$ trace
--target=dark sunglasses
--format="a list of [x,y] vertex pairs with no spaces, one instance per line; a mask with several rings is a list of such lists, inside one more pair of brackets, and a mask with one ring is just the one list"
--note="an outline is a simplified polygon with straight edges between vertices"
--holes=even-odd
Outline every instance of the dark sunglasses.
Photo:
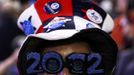
[[102,58],[100,54],[98,53],[89,53],[91,54],[85,53],[73,53],[69,54],[64,60],[62,57],[59,53],[55,52],[47,52],[43,54],[41,54],[37,52],[30,52],[26,54],[26,59],[25,64],[26,62],[26,69],[25,67],[26,73],[27,75],[32,74],[32,75],[35,74],[35,75],[39,73],[40,73],[57,74],[61,72],[64,69],[62,68],[67,68],[69,70],[70,74],[87,75],[104,75],[104,70],[102,66]]

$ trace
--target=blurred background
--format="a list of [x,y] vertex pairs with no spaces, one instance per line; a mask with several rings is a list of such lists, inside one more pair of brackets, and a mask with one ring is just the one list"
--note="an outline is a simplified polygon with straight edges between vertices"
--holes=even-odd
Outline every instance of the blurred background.
[[[134,73],[130,73],[133,72],[134,72],[133,69],[134,70],[132,66],[134,66],[134,27],[134,0],[91,0],[95,2],[112,16],[113,20],[114,18],[115,26],[113,31],[111,34],[112,38],[116,41],[117,44],[119,49],[118,60],[117,64],[121,64],[117,67],[118,70],[116,74],[119,75],[134,75]],[[3,67],[3,70],[0,70],[0,75],[17,75],[17,70],[15,66],[12,64],[14,64],[16,59],[17,59],[17,51],[25,37],[21,30],[18,28],[16,23],[18,17],[22,12],[24,10],[33,3],[36,1],[34,0],[0,0],[0,63],[0,68],[2,68]],[[3,65],[8,66],[6,68],[1,65]],[[8,70],[9,68],[9,73],[7,73],[7,68]],[[125,62],[126,61],[130,61],[129,62]],[[119,72],[123,72],[122,74]],[[10,59],[10,64],[9,62]],[[121,61],[125,61],[123,62]],[[125,67],[124,65],[125,63]],[[6,73],[4,73],[5,71]],[[6,63],[7,62],[9,63]],[[11,70],[13,71],[10,71]],[[128,74],[129,73],[131,74]]]

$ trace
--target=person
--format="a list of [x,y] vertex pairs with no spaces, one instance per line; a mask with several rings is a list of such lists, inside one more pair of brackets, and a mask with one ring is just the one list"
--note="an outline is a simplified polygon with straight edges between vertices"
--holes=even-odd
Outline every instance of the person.
[[88,75],[92,74],[103,75],[109,75],[113,74],[113,71],[115,66],[117,53],[118,49],[116,44],[113,39],[109,36],[109,34],[112,30],[114,26],[112,18],[102,9],[92,2],[87,0],[65,0],[67,1],[59,0],[57,1],[37,0],[34,4],[24,11],[20,16],[18,20],[18,25],[23,31],[27,36],[27,37],[21,48],[19,53],[17,65],[20,75]]
[[24,40],[25,36],[23,35],[18,35],[20,36],[16,36],[13,40],[12,43],[12,47],[14,51],[8,58],[3,61],[0,62],[0,75],[18,75],[18,71],[16,65],[17,60],[19,51],[19,49],[21,45]]
[[11,45],[13,38],[17,36],[18,35],[22,34],[22,31],[18,29],[20,28],[17,27],[16,20],[17,22],[17,18],[18,12],[17,14],[18,10],[18,4],[16,2],[8,1],[2,1],[6,3],[2,3],[1,5],[0,18],[0,36],[1,34],[0,41],[0,50],[1,48],[0,53],[1,56],[0,57],[0,62],[4,60],[10,56],[13,51],[13,48],[12,50]]
[[[127,41],[126,39],[126,35],[128,31],[128,27],[126,15],[128,3],[128,0],[116,0],[115,4],[116,2],[115,6],[115,10],[117,14],[117,16],[115,18],[114,23],[115,21],[115,26],[113,30],[111,35],[112,37],[116,42],[118,46],[119,50],[122,50],[127,48],[131,46],[130,45]],[[120,35],[117,34],[121,33],[120,34]]]
[[[127,0],[122,0],[124,1],[120,0],[116,0],[115,5],[115,10],[117,14],[117,16],[115,18],[115,27],[111,35],[116,42],[118,46],[119,50],[120,50],[124,49],[125,45],[124,38],[124,31],[126,27],[125,28],[126,24],[126,21],[125,23],[126,19],[125,16],[126,10]],[[118,32],[120,32],[120,35],[118,35]]]
[[[6,72],[9,68],[10,67],[15,63],[19,52],[19,50],[15,50],[11,56],[10,56],[6,59],[0,63],[0,75],[7,75],[7,72]],[[11,71],[10,74],[11,75],[13,75]],[[8,72],[9,72],[9,71],[8,70]]]
[[120,52],[119,53],[118,61],[116,62],[118,62],[117,65],[118,67],[117,68],[116,75],[133,75],[134,73],[134,62],[133,64],[134,59],[133,54],[134,56],[134,18],[133,20],[134,16],[134,5],[133,4],[134,0],[128,0],[127,11],[126,15],[128,27],[128,31],[126,35],[127,39],[131,42],[131,46],[128,48]]

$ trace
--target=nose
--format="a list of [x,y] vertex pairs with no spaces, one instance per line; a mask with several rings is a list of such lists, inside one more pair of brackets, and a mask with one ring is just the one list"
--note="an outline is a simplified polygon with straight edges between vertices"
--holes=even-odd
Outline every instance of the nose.
[[69,70],[66,68],[65,67],[59,75],[70,75]]

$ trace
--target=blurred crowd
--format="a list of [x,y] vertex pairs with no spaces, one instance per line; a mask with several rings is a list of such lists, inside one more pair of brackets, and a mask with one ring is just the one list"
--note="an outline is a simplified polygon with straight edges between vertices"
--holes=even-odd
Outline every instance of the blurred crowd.
[[[16,63],[15,62],[17,58],[18,48],[20,47],[20,43],[22,43],[18,41],[21,40],[22,42],[22,37],[24,40],[24,36],[19,36],[24,34],[22,32],[17,26],[17,19],[20,14],[25,9],[35,1],[36,0],[0,0],[0,35],[0,68],[4,67],[2,66],[1,65],[7,65],[7,67],[2,70],[0,70],[0,75],[9,75],[9,74],[4,74],[4,70],[10,69],[9,68],[9,64],[11,68],[11,64],[12,65]],[[134,56],[134,53],[134,16],[134,0],[91,0],[94,1],[101,7],[106,11],[113,17],[115,24],[114,30],[111,33],[112,38],[114,39],[118,46],[119,50],[119,59],[118,63],[120,64],[121,63],[122,65],[127,63],[123,63],[120,61],[126,61],[124,60],[132,54],[129,53],[133,53]],[[121,74],[118,72],[123,71],[126,69],[122,69],[119,64],[119,71],[118,70],[117,75],[133,75],[131,74],[127,74],[127,71],[126,74]],[[17,40],[13,41],[18,35],[19,37]],[[131,61],[133,61],[134,59],[134,57],[130,59],[128,60]],[[18,74],[12,74],[10,73],[10,75],[16,75]],[[16,70],[15,69],[11,69],[14,70]],[[12,67],[13,68],[14,68],[14,66]],[[129,66],[128,68],[130,69]],[[10,63],[9,61],[10,59]],[[133,62],[129,62],[131,63]],[[128,62],[127,64],[129,64]],[[126,68],[126,65],[125,66]]]
[[0,75],[18,75],[17,69],[16,66],[16,62],[19,50],[20,45],[21,47],[22,41],[23,41],[25,37],[22,32],[17,26],[17,19],[18,17],[24,9],[26,9],[29,5],[27,0],[0,0],[0,36],[1,34],[0,39]]

